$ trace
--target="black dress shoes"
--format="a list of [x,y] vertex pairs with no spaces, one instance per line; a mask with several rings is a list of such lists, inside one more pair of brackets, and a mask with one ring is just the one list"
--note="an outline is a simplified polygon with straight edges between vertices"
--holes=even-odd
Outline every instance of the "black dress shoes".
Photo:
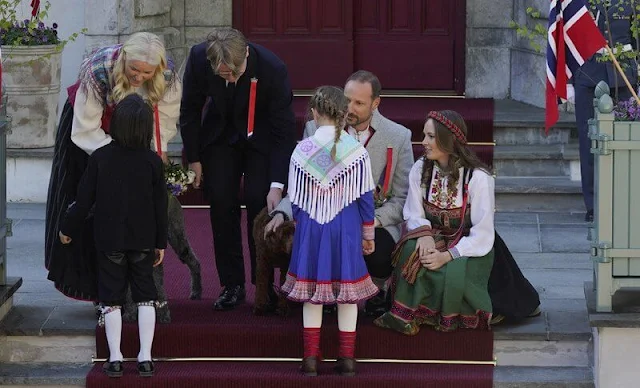
[[245,290],[244,286],[225,287],[219,297],[215,302],[213,306],[214,310],[223,311],[230,310],[236,307],[237,305],[245,300]]
[[143,362],[138,362],[137,367],[140,376],[143,377],[152,377],[154,373],[154,365],[152,361],[141,361]]
[[120,361],[116,361],[110,362],[108,361],[103,364],[103,370],[108,377],[121,377],[123,374],[123,369],[122,362]]

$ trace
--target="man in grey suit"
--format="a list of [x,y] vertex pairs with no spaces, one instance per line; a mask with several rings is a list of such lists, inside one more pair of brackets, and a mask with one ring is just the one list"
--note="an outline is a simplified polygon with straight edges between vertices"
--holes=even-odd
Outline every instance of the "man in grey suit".
[[[389,192],[387,196],[378,193],[376,197],[375,222],[375,252],[364,257],[368,271],[381,292],[365,304],[365,311],[368,315],[379,316],[388,308],[387,281],[392,272],[391,254],[400,236],[403,219],[403,207],[407,196],[409,172],[414,162],[411,140],[411,133],[409,129],[384,117],[377,109],[380,103],[381,85],[377,77],[371,72],[360,70],[351,75],[347,80],[344,90],[345,95],[349,100],[349,107],[346,130],[367,149],[371,161],[373,178],[382,191],[387,163],[387,149],[391,147],[392,155],[391,168],[389,176]],[[274,229],[284,221],[285,217],[291,218],[291,205],[287,197],[272,212],[273,219],[266,227],[265,234]],[[309,121],[305,125],[304,138],[313,135],[316,129],[315,122]]]

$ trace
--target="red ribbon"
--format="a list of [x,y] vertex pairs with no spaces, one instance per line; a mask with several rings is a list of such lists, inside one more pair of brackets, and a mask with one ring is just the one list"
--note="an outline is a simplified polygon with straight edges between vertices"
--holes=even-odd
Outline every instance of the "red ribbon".
[[393,159],[393,150],[391,146],[387,146],[387,161],[384,179],[383,186],[383,196],[386,197],[388,193],[389,184],[392,165]]
[[155,125],[156,145],[157,153],[161,158],[162,156],[161,140],[160,131],[159,116],[158,105],[154,106]]
[[247,134],[247,138],[251,137],[253,133],[254,127],[255,113],[255,109],[256,93],[258,78],[251,78],[251,83],[249,101],[248,117]]
[[40,0],[32,0],[31,3],[32,11],[31,13],[32,17],[36,17],[38,15],[40,6]]

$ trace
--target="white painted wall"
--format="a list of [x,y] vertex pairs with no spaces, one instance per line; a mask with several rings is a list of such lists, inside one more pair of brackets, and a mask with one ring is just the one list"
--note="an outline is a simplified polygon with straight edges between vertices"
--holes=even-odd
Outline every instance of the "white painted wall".
[[[61,39],[67,39],[73,32],[78,32],[85,27],[85,0],[49,0],[51,4],[48,18],[42,21],[49,27],[54,22],[58,24],[58,33]],[[71,42],[65,47],[62,56],[61,89],[58,108],[58,116],[60,115],[67,96],[66,88],[75,82],[78,74],[79,66],[83,58],[85,51],[85,38],[82,34],[75,42]],[[31,0],[22,0],[19,11],[24,19],[29,18],[31,10]],[[42,1],[40,6],[44,6],[44,1]]]

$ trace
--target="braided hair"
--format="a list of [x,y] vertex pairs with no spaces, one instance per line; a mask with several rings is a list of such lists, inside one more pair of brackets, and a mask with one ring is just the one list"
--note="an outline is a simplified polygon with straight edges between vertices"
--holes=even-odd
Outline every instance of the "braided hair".
[[348,112],[348,100],[344,95],[343,89],[333,86],[322,86],[317,88],[309,103],[309,110],[314,109],[318,115],[322,116],[334,122],[335,130],[334,144],[331,151],[331,156],[334,160],[336,153],[336,145],[339,140],[344,127],[346,116]]

